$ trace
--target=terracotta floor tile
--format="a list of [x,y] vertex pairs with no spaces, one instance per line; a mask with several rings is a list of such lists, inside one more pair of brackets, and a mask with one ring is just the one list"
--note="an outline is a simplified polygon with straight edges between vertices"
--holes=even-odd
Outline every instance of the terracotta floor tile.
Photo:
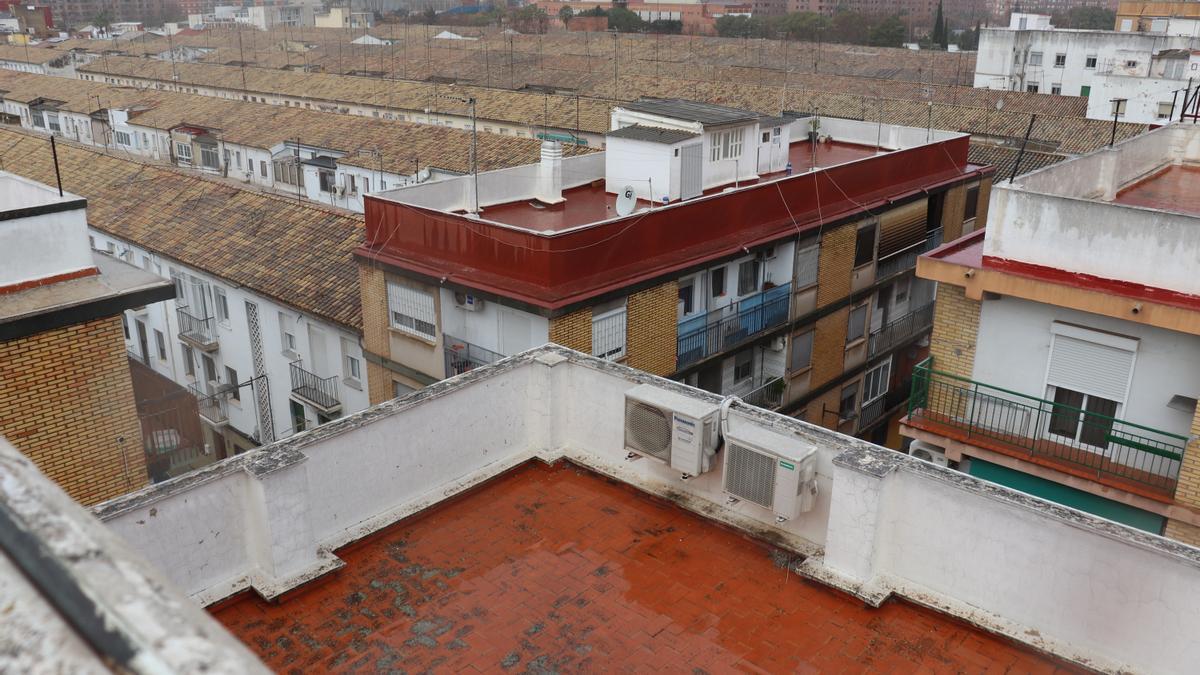
[[214,615],[277,671],[302,673],[394,670],[448,672],[820,672],[857,673],[1055,672],[1062,664],[934,612],[895,601],[873,610],[853,599],[788,573],[773,562],[772,549],[675,507],[568,465],[550,468],[531,463],[466,496],[402,522],[368,541],[341,551],[347,568],[273,605],[249,596],[220,606]]

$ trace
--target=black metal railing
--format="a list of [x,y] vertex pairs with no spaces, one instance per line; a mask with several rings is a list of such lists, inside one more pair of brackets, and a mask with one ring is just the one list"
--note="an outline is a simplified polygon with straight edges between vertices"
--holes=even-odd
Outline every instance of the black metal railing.
[[302,367],[300,360],[290,363],[290,375],[293,394],[302,398],[325,410],[337,408],[341,405],[338,393],[337,376],[322,378]]
[[493,363],[504,357],[503,355],[462,340],[443,334],[443,348],[445,364],[445,376],[450,377],[464,373],[477,367]]
[[216,322],[214,317],[199,318],[189,313],[183,308],[178,308],[179,336],[202,346],[214,345],[217,343]]
[[858,434],[865,431],[896,410],[900,410],[908,398],[911,386],[911,380],[906,379],[895,389],[890,391],[867,404],[862,406],[856,422]]
[[1182,435],[1148,427],[1105,415],[992,386],[933,369],[931,356],[915,366],[908,408],[909,425],[933,431],[951,434],[966,442],[986,442],[989,448],[1050,459],[1083,469],[1099,477],[1115,477],[1173,494],[1188,438]]
[[679,324],[677,342],[677,369],[734,347],[765,331],[786,323],[789,317],[791,284],[784,284],[743,299],[734,306],[714,310],[702,316],[689,319]]
[[871,333],[869,337],[868,358],[874,358],[877,354],[885,352],[913,337],[932,328],[934,306],[934,302],[929,302]]
[[743,402],[752,405],[770,410],[778,409],[782,404],[786,384],[782,376],[768,379],[764,384],[742,397]]
[[915,267],[918,256],[933,250],[942,244],[943,231],[940,227],[929,233],[924,241],[912,245],[902,250],[880,259],[877,264],[875,278],[881,280]]
[[210,394],[203,391],[193,384],[188,384],[188,390],[196,397],[200,416],[215,425],[225,424],[228,420],[226,394],[222,393]]

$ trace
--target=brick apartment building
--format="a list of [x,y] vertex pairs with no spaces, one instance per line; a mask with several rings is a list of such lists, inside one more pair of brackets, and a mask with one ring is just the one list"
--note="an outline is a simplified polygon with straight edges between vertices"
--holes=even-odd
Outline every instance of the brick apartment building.
[[1200,411],[1200,307],[1194,271],[1200,210],[1194,196],[1197,131],[1193,125],[1171,125],[1094,153],[1037,171],[995,188],[989,228],[948,244],[919,259],[918,276],[938,282],[930,360],[916,368],[903,433],[914,440],[914,451],[968,473],[1145,530],[1200,545]]
[[0,175],[3,190],[0,217],[0,425],[0,434],[22,451],[74,498],[85,504],[101,502],[146,484],[147,470],[121,320],[123,310],[170,298],[175,294],[168,280],[89,250],[85,200],[6,173]]
[[841,430],[884,440],[890,418],[907,396],[907,372],[921,358],[932,315],[932,286],[911,278],[917,254],[985,223],[991,171],[968,163],[966,135],[825,118],[766,118],[749,111],[687,101],[648,99],[615,108],[605,152],[563,159],[554,143],[546,143],[541,164],[478,175],[478,208],[472,176],[370,195],[366,204],[367,242],[359,251],[365,347],[373,403],[550,341]]

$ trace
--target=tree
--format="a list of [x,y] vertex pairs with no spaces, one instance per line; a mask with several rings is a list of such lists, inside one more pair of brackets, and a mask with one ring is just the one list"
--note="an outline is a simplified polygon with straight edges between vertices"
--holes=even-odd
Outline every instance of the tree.
[[931,42],[935,45],[943,49],[948,47],[948,37],[942,2],[939,0],[934,21],[931,37]]
[[574,15],[574,10],[569,6],[565,5],[558,11],[558,17],[565,27]]
[[112,24],[112,14],[107,8],[97,13],[91,20],[91,24],[99,28],[107,29]]
[[647,28],[648,32],[656,34],[681,34],[683,27],[682,21],[678,20],[658,19],[648,23]]
[[1052,24],[1059,28],[1113,30],[1115,25],[1115,14],[1112,10],[1101,7],[1089,6],[1071,8],[1065,13],[1057,13],[1052,16]]
[[623,7],[615,6],[608,13],[608,25],[609,29],[621,32],[641,32],[645,27],[645,23],[638,14]]
[[889,47],[902,47],[906,34],[906,29],[904,24],[898,16],[893,15],[882,20],[870,31],[869,44],[874,46]]
[[977,49],[979,40],[980,30],[980,23],[977,22],[973,30],[964,30],[960,35],[958,41],[959,48],[964,51],[973,51]]
[[727,15],[717,18],[715,25],[718,35],[722,37],[761,37],[764,32],[764,24],[763,20],[741,15]]

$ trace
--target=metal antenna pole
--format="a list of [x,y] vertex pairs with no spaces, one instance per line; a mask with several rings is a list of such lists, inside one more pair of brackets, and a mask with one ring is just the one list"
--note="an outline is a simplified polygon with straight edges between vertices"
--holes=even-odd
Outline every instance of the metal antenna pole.
[[471,107],[472,132],[471,153],[471,161],[474,185],[474,213],[478,216],[479,210],[478,176],[477,163],[477,150],[476,99],[473,97],[468,99]]

